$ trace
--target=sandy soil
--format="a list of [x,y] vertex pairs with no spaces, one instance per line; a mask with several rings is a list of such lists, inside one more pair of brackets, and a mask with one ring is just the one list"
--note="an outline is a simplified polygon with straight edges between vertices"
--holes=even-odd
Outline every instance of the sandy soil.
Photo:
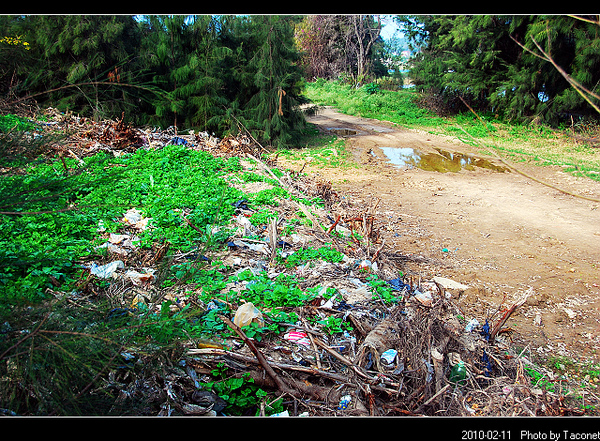
[[[392,165],[383,153],[381,147],[412,148],[425,152],[435,152],[437,147],[447,151],[478,155],[475,149],[461,142],[415,130],[408,130],[386,123],[344,115],[327,108],[308,120],[324,129],[347,128],[347,145],[358,168],[339,169],[305,168],[309,173],[317,173],[322,180],[330,181],[335,189],[359,203],[371,204],[377,197],[381,200],[377,208],[378,220],[384,224],[384,236],[389,249],[405,256],[420,256],[424,259],[407,259],[403,264],[404,273],[422,277],[443,276],[471,286],[457,299],[466,316],[482,321],[496,313],[499,307],[507,307],[531,287],[532,291],[528,300],[508,321],[514,343],[540,355],[575,358],[579,360],[600,361],[600,203],[571,196],[510,170],[500,172],[484,167],[445,173]],[[521,164],[513,164],[520,170],[536,178],[574,193],[600,200],[600,183],[563,173],[560,168]],[[299,168],[302,164],[287,163],[286,167]],[[505,165],[495,159],[491,162],[499,166]]]

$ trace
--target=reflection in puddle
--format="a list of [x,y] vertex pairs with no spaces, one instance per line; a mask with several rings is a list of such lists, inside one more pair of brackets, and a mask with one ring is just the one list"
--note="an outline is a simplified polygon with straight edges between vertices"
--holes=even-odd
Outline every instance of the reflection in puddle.
[[487,160],[460,153],[450,152],[440,149],[435,149],[440,153],[423,153],[411,148],[379,147],[392,164],[400,167],[413,168],[413,167],[428,171],[447,172],[457,172],[462,169],[469,170],[473,170],[478,167],[500,172],[508,171],[508,169],[494,164]]

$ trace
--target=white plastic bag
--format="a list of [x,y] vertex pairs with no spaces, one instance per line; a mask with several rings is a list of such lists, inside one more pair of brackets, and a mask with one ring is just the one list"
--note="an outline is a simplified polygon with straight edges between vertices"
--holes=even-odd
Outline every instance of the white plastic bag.
[[237,310],[234,317],[234,324],[240,327],[246,326],[253,322],[259,323],[259,326],[264,326],[263,316],[260,310],[253,305],[255,304],[248,302],[240,306]]
[[90,270],[91,274],[95,275],[101,278],[105,278],[105,279],[113,277],[115,273],[118,268],[124,268],[123,261],[117,260],[105,265],[99,266],[95,263],[92,263]]

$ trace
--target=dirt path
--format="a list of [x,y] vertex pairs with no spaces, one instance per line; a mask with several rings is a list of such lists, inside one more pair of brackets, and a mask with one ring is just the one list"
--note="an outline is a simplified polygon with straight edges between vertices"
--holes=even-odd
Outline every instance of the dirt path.
[[[378,209],[379,219],[386,222],[385,239],[390,248],[403,255],[415,254],[426,258],[424,262],[407,261],[405,272],[426,277],[437,275],[447,277],[471,286],[458,300],[467,316],[483,318],[495,312],[500,304],[506,306],[531,287],[534,293],[508,322],[514,328],[513,339],[519,345],[543,355],[565,356],[600,362],[600,203],[570,196],[510,170],[501,172],[491,168],[505,165],[495,159],[485,168],[476,166],[456,172],[427,171],[416,167],[394,166],[381,148],[411,148],[426,153],[437,153],[436,149],[456,153],[476,155],[462,160],[476,164],[477,151],[466,144],[415,130],[402,129],[390,124],[340,114],[327,107],[309,121],[324,129],[346,129],[347,145],[358,165],[356,169],[304,169],[319,174],[323,180],[331,181],[336,190],[368,204],[375,198],[381,199]],[[566,174],[558,168],[518,164],[519,169],[536,178],[577,194],[600,199],[600,183]]]

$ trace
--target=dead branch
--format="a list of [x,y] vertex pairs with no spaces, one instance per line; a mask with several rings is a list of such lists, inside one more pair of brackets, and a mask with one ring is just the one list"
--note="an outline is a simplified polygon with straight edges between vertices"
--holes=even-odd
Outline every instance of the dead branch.
[[241,337],[255,355],[258,361],[267,373],[273,380],[277,386],[280,392],[288,394],[292,396],[296,396],[297,392],[289,387],[275,372],[269,364],[264,356],[256,347],[253,341],[248,338],[241,329],[226,317],[221,315],[220,318],[233,330]]

